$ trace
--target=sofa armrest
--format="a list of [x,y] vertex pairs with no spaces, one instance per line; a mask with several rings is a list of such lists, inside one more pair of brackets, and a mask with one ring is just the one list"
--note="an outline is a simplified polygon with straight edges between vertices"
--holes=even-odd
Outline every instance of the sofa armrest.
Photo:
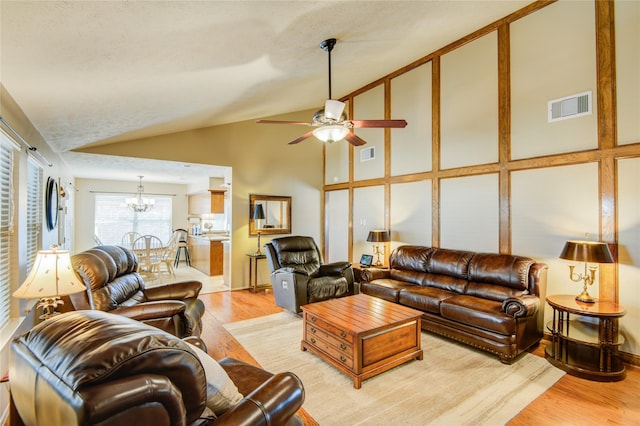
[[368,268],[363,268],[360,273],[360,277],[363,282],[369,282],[378,279],[389,278],[390,274],[390,269]]
[[328,264],[324,264],[320,266],[319,271],[319,276],[339,276],[343,274],[345,270],[349,269],[351,266],[351,262],[341,261],[340,262],[336,262]]
[[187,281],[167,284],[155,287],[146,288],[144,292],[147,300],[151,301],[172,299],[177,300],[181,300],[189,298],[197,298],[202,287],[202,283],[194,280],[195,281]]
[[119,307],[109,312],[111,313],[118,314],[138,321],[149,320],[165,317],[171,317],[175,315],[184,315],[186,306],[184,302],[177,300],[166,300],[162,301],[147,302],[125,307]]
[[246,425],[284,425],[302,406],[305,396],[303,384],[297,376],[291,372],[277,373],[248,395],[236,405],[216,420],[215,425],[224,425],[235,426],[239,424]]
[[[167,421],[171,424],[185,424],[186,411],[182,399],[182,394],[167,377],[160,375],[145,374],[109,381],[103,385],[90,386],[82,391],[85,405],[94,408],[90,412],[90,418],[85,419],[89,425],[103,422],[125,411],[141,407],[141,414],[148,411],[148,407],[154,403],[161,405],[163,409],[158,409],[154,417],[164,414],[168,416]],[[157,417],[154,422],[162,423]]]
[[524,296],[509,298],[503,301],[502,306],[503,312],[516,318],[521,317],[526,317],[533,316],[538,311],[540,300],[537,296],[529,295],[522,295]]

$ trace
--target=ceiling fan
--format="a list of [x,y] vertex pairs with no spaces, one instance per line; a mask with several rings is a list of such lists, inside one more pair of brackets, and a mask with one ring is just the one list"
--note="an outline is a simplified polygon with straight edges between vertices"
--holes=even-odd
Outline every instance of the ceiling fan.
[[354,146],[359,146],[367,143],[350,130],[354,128],[404,128],[408,123],[404,120],[349,120],[345,112],[345,103],[340,101],[331,99],[331,52],[337,41],[334,37],[321,42],[319,47],[328,53],[328,66],[329,98],[325,103],[325,107],[319,110],[315,113],[311,122],[284,121],[268,120],[258,120],[257,123],[264,124],[279,124],[302,125],[315,127],[315,129],[306,133],[289,143],[290,144],[296,144],[312,136],[314,136],[324,142],[331,143],[345,139]]

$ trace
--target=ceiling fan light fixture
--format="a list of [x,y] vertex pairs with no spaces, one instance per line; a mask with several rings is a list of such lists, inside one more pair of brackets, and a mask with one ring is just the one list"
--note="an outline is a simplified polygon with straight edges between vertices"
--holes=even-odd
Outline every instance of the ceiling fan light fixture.
[[322,142],[331,143],[344,139],[348,133],[349,129],[341,125],[326,125],[317,128],[313,130],[313,135]]

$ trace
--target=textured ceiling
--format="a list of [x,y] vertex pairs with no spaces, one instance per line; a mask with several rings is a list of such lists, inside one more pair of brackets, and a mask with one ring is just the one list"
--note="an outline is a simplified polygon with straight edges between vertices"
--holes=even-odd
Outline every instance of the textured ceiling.
[[327,75],[327,54],[317,46],[323,40],[333,36],[339,41],[332,54],[333,76],[333,97],[338,98],[525,6],[531,1],[119,1],[2,1],[0,5],[1,32],[0,75],[2,83],[46,140],[80,174],[90,172],[91,168],[82,167],[82,158],[90,154],[66,155],[67,151],[93,144],[115,142],[320,107],[328,96]]

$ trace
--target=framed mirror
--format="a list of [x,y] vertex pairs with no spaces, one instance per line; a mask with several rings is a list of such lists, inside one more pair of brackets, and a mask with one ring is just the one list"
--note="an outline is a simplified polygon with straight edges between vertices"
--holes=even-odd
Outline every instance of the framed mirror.
[[249,223],[249,235],[282,234],[291,234],[291,197],[287,196],[260,195],[256,194],[250,194]]
[[45,190],[45,198],[46,222],[47,228],[50,232],[56,227],[58,219],[59,198],[58,185],[55,179],[50,178],[49,176]]

